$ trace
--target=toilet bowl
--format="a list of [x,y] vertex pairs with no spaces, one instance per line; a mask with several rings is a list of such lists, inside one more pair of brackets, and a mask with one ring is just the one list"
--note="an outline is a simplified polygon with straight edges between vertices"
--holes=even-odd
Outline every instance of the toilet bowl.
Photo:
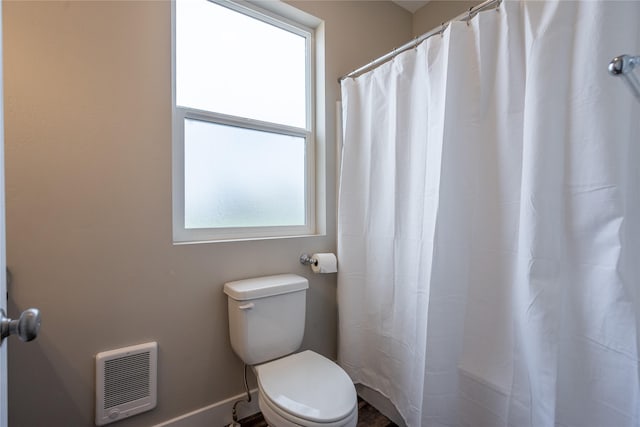
[[271,427],[354,427],[357,423],[357,396],[353,383],[345,371],[334,362],[310,350],[294,353],[302,343],[305,320],[307,279],[293,274],[284,274],[242,280],[225,283],[224,290],[228,297],[230,337],[233,350],[246,364],[252,366],[258,381],[258,403],[265,419]]
[[279,427],[297,426],[320,427],[349,427],[357,425],[357,396],[352,382],[346,373],[332,361],[312,351],[304,351],[267,363],[255,367],[258,383],[259,406],[266,421],[271,425]]

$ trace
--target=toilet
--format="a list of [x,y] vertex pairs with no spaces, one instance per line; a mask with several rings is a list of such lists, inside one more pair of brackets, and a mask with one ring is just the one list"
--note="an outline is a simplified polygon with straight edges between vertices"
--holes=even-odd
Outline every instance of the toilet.
[[258,381],[258,404],[267,423],[274,427],[354,427],[357,423],[357,398],[354,385],[344,370],[332,361],[321,355],[309,350],[295,354],[302,342],[305,325],[307,278],[292,274],[284,274],[229,282],[224,285],[224,291],[228,298],[228,307],[230,338],[233,350],[248,365],[252,366]]

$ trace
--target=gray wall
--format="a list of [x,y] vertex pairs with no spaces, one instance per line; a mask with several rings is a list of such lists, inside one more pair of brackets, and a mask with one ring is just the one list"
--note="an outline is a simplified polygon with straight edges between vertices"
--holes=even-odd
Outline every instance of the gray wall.
[[9,413],[11,427],[93,426],[94,355],[101,351],[153,340],[159,343],[159,408],[117,424],[124,427],[151,425],[236,395],[242,391],[241,364],[229,346],[224,281],[288,271],[310,278],[306,334],[303,346],[331,357],[336,357],[336,327],[335,275],[315,276],[297,262],[300,252],[336,251],[335,188],[335,101],[340,97],[336,78],[411,39],[412,15],[388,1],[291,1],[295,6],[325,20],[326,44],[327,237],[173,246],[171,234],[170,4],[166,1],[4,1],[3,6],[6,122],[7,258],[14,277],[9,304],[11,316],[33,305],[44,313],[41,336],[28,345],[11,339],[9,353]]
[[427,32],[435,28],[440,27],[442,23],[452,19],[457,16],[469,10],[471,8],[483,2],[481,1],[457,0],[450,1],[436,0],[432,0],[414,13],[413,18],[413,37],[418,36]]

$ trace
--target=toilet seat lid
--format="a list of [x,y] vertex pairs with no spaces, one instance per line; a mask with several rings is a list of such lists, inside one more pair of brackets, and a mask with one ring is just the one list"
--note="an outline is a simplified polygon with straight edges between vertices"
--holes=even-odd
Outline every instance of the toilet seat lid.
[[274,404],[284,411],[296,417],[318,422],[330,422],[342,419],[350,415],[354,411],[357,404],[357,399],[354,385],[348,375],[336,364],[330,360],[312,351],[305,351],[257,366],[256,371],[261,392]]

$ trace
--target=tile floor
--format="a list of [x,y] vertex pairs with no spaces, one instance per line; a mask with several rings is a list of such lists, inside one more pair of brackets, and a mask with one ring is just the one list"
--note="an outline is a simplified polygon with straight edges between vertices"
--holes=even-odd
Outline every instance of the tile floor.
[[[358,397],[358,427],[399,427],[394,423],[392,422],[386,417],[379,412],[372,406],[362,399]],[[259,412],[258,414],[242,419],[239,421],[242,427],[267,427],[267,423]]]

